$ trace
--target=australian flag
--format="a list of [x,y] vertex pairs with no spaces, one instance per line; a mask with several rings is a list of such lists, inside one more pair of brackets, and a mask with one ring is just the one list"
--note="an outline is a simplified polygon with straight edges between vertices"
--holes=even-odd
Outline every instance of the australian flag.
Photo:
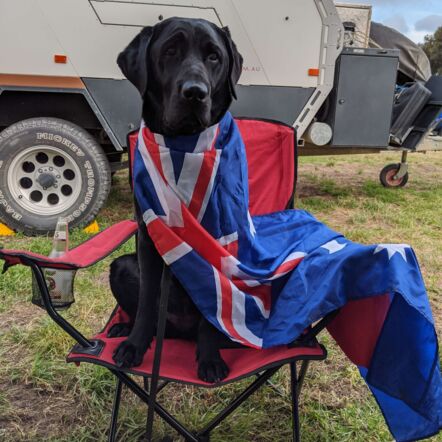
[[318,221],[310,214],[301,210],[289,210],[258,216],[249,214],[247,168],[244,145],[234,119],[227,113],[220,122],[199,134],[172,138],[150,132],[144,125],[140,128],[134,162],[134,191],[149,233],[165,262],[173,271],[203,315],[216,327],[235,341],[254,348],[266,348],[292,342],[311,324],[337,309],[342,309],[329,327],[329,331],[352,362],[356,364],[380,406],[392,434],[399,441],[415,440],[436,434],[442,427],[442,385],[437,339],[431,311],[416,256],[408,244],[361,245],[350,241]]

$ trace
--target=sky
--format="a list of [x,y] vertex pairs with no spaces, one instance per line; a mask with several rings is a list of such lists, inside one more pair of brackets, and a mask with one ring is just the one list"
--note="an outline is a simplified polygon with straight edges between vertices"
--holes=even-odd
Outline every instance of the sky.
[[372,20],[379,22],[394,28],[406,35],[412,40],[416,42],[422,42],[425,35],[433,33],[439,26],[442,26],[442,0],[338,0],[342,3],[359,3],[372,5]]

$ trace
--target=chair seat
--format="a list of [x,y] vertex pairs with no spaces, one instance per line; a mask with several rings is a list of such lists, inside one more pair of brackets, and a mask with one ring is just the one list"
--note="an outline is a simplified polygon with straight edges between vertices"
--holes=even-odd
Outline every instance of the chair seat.
[[[326,358],[326,351],[324,347],[318,344],[312,347],[298,347],[290,348],[282,346],[261,350],[248,348],[222,349],[221,354],[230,370],[229,376],[220,383],[208,384],[197,377],[196,346],[194,342],[176,339],[165,339],[163,345],[160,373],[160,379],[207,387],[217,387],[260,372],[269,368],[282,365],[288,362],[296,360],[321,360]],[[147,352],[141,365],[130,369],[122,369],[116,366],[112,358],[113,353],[116,348],[125,338],[107,338],[107,332],[113,324],[127,321],[124,312],[118,308],[102,332],[91,339],[103,341],[103,347],[101,353],[97,356],[80,352],[75,348],[71,349],[66,361],[75,363],[86,362],[93,363],[117,370],[141,376],[150,376],[152,372],[153,359],[155,347],[155,340]]]

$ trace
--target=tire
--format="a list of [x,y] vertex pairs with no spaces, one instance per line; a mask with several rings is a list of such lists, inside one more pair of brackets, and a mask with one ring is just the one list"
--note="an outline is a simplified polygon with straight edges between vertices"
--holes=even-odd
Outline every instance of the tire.
[[64,120],[53,118],[32,118],[15,123],[0,133],[0,217],[4,223],[15,230],[24,232],[31,235],[46,234],[53,231],[59,217],[67,218],[70,227],[85,225],[91,222],[107,199],[111,184],[110,166],[102,148],[88,132],[76,125]]
[[383,186],[388,188],[395,187],[402,187],[406,185],[409,177],[408,172],[401,178],[395,180],[394,177],[398,171],[400,167],[400,163],[396,164],[390,164],[386,166],[381,170],[380,175],[380,180]]

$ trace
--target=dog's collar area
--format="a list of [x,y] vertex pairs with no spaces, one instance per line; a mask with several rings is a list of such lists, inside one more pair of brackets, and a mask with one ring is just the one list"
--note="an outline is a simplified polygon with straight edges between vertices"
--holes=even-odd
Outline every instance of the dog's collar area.
[[154,140],[157,145],[162,149],[166,149],[174,151],[180,151],[186,153],[199,153],[215,149],[220,149],[226,144],[226,137],[228,137],[230,124],[234,120],[228,111],[219,122],[207,128],[202,132],[190,135],[181,135],[173,137],[151,132],[146,126],[144,121],[141,122],[141,129],[147,136],[148,139]]

